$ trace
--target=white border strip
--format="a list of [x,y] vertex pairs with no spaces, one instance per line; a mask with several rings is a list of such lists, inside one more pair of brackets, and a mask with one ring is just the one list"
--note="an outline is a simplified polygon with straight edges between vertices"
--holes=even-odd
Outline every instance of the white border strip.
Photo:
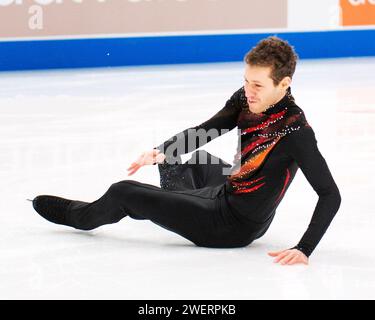
[[292,29],[281,28],[265,29],[237,29],[227,30],[229,29],[221,30],[195,31],[167,32],[155,33],[129,33],[107,34],[93,34],[71,35],[48,36],[38,37],[18,37],[0,38],[0,42],[17,41],[49,40],[67,40],[82,39],[123,38],[146,37],[175,36],[207,35],[243,34],[275,33],[290,33],[299,32],[303,33],[308,32],[341,31],[360,30],[375,30],[375,25],[368,25],[366,26],[355,26],[341,27],[327,28],[327,27],[308,29],[298,29],[300,28]]

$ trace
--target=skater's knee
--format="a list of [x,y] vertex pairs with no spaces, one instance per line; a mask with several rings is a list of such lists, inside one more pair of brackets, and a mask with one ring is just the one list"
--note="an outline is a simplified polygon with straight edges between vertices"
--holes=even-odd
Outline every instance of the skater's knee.
[[111,185],[108,190],[108,192],[111,196],[118,197],[124,197],[128,193],[131,191],[130,185],[136,183],[137,183],[137,181],[131,180],[124,180],[122,181],[116,182]]

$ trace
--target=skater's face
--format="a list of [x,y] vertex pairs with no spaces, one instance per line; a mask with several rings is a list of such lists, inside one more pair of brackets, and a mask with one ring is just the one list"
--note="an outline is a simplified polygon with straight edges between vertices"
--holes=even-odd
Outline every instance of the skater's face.
[[291,81],[291,77],[286,77],[276,86],[275,86],[272,78],[270,77],[272,68],[270,67],[253,66],[246,63],[244,80],[245,82],[244,87],[248,105],[249,109],[252,113],[260,113],[266,110],[269,106],[274,104],[281,100],[286,93],[286,91],[290,85]]

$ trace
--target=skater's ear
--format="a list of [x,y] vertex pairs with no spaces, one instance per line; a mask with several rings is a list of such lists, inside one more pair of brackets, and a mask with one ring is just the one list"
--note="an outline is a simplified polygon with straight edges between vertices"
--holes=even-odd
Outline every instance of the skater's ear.
[[286,90],[291,86],[292,80],[289,76],[287,76],[283,78],[280,82],[278,86],[281,90]]

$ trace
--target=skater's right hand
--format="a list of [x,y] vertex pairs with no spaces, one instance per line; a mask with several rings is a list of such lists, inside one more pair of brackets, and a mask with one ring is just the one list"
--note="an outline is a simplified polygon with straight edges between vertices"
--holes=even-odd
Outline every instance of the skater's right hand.
[[165,154],[161,153],[161,151],[157,149],[152,149],[154,150],[143,152],[141,155],[136,161],[132,163],[128,169],[128,176],[132,175],[133,174],[141,167],[145,165],[152,165],[156,163],[162,163],[166,157]]

